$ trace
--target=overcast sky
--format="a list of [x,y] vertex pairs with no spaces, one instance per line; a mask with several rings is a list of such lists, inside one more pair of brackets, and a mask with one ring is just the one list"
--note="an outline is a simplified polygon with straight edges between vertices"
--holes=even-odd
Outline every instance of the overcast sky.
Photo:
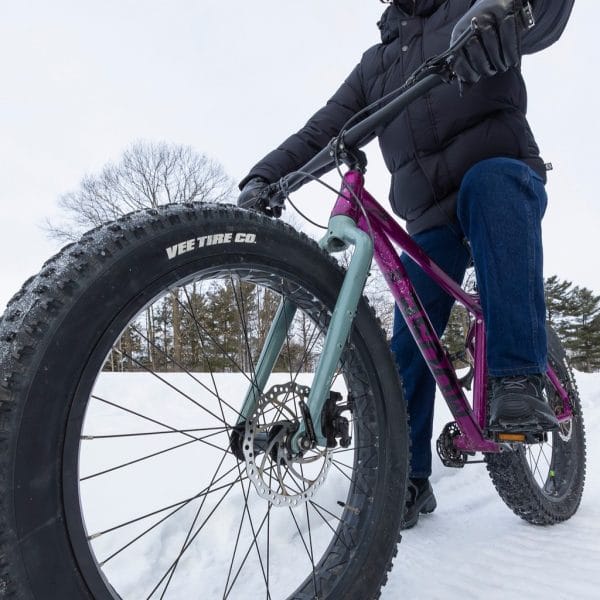
[[[188,144],[220,161],[230,175],[239,181],[259,158],[300,126],[332,94],[368,46],[378,42],[377,20],[384,7],[376,0],[262,0],[258,2],[211,0],[56,0],[49,2],[23,0],[0,3],[0,248],[2,259],[0,283],[0,310],[25,279],[39,269],[43,261],[59,248],[45,237],[40,224],[56,215],[59,194],[75,189],[84,174],[97,172],[107,161],[116,160],[130,143],[140,139]],[[600,11],[599,0],[577,0],[571,24],[560,42],[546,52],[525,59],[524,70],[529,86],[530,120],[546,161],[555,164],[548,188],[550,203],[544,225],[546,275],[555,274],[600,291],[597,251],[600,235],[600,199],[597,192],[599,122],[598,115],[598,27]],[[371,145],[368,188],[384,202],[389,180],[375,145]],[[324,221],[331,199],[314,185],[297,196],[303,209]]]

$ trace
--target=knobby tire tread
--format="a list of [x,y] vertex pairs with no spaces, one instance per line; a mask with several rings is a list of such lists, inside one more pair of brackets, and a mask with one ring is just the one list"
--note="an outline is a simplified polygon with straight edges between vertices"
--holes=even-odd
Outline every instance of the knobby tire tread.
[[577,427],[576,436],[581,436],[580,443],[576,448],[576,473],[572,488],[564,502],[558,503],[548,502],[532,478],[524,457],[514,452],[504,452],[497,454],[486,454],[485,459],[487,469],[494,486],[503,501],[517,516],[534,525],[553,525],[568,519],[578,510],[585,482],[585,469],[586,455],[585,430],[578,389],[573,372],[556,334],[549,330],[549,358],[557,374],[563,383],[568,382],[567,387],[574,411]]
[[[36,346],[42,343],[50,324],[64,317],[68,307],[74,299],[102,270],[105,264],[126,253],[132,243],[181,222],[197,222],[208,217],[235,218],[237,224],[261,222],[263,227],[281,227],[291,239],[318,247],[314,240],[281,221],[272,221],[251,211],[241,211],[233,206],[206,203],[202,204],[171,204],[132,213],[87,232],[78,242],[70,243],[44,263],[39,273],[29,278],[9,302],[0,320],[0,364],[3,368],[0,377],[0,597],[17,600],[34,600],[30,592],[27,573],[15,553],[18,546],[16,533],[13,527],[14,513],[12,502],[12,466],[20,419],[19,393],[23,391],[36,369]],[[379,598],[392,568],[401,536],[398,535],[397,543],[393,545],[387,558],[385,571],[373,599]],[[339,264],[330,256],[321,252],[333,269],[341,270]],[[385,335],[370,304],[368,309],[378,324],[381,335]]]

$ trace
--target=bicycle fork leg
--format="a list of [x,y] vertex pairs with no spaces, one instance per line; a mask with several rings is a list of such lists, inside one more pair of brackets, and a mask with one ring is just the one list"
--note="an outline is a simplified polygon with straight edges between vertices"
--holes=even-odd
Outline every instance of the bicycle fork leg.
[[[373,256],[373,243],[369,235],[359,229],[354,220],[344,215],[337,215],[330,218],[327,235],[320,242],[321,247],[331,253],[346,249],[351,245],[355,248],[330,321],[321,356],[315,374],[308,399],[308,407],[313,426],[317,444],[323,446],[328,443],[322,430],[321,415],[325,404],[330,394],[330,388],[352,325],[370,268]],[[292,440],[292,449],[298,451],[301,445],[301,441],[306,435],[306,425],[303,420]]]
[[[373,244],[371,238],[357,227],[356,223],[348,216],[338,215],[330,219],[328,232],[320,243],[321,247],[330,252],[338,252],[352,245],[355,249],[335,306],[307,402],[317,444],[325,446],[327,442],[321,426],[321,414],[330,392],[331,385],[343,351],[369,271],[373,255]],[[239,423],[243,423],[254,411],[283,346],[297,307],[291,300],[284,299],[279,308],[270,329],[263,349],[257,364],[256,374],[247,393],[240,415]],[[300,450],[300,442],[306,435],[306,423],[302,421],[292,440],[292,449],[296,451]]]
[[280,304],[272,323],[256,366],[254,378],[252,380],[240,413],[238,424],[243,423],[255,410],[259,397],[263,392],[269,377],[275,365],[287,337],[289,329],[298,307],[290,300],[284,298]]

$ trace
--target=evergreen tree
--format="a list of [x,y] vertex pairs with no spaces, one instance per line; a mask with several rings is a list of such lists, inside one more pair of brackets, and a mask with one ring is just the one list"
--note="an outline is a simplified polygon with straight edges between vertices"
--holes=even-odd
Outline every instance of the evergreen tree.
[[569,321],[565,345],[575,368],[585,372],[600,371],[600,295],[595,295],[589,289],[576,287],[573,291],[571,297],[574,309],[572,317]]
[[[447,326],[442,337],[442,341],[450,354],[455,357],[464,357],[466,339],[471,326],[471,318],[468,311],[456,301],[453,306]],[[474,268],[467,269],[463,283],[463,288],[470,293],[475,293],[477,288]],[[467,364],[463,358],[455,358],[454,363],[455,367],[460,368],[465,367]]]
[[240,319],[235,299],[234,291],[231,285],[221,282],[215,282],[206,295],[207,311],[200,320],[205,348],[206,370],[212,370],[218,372],[232,372],[241,367],[239,349],[241,336]]
[[569,324],[574,314],[576,307],[573,296],[572,282],[566,280],[562,281],[555,275],[545,279],[544,288],[547,313],[547,318],[552,327],[557,333],[563,342],[566,343],[569,336]]
[[207,343],[208,335],[205,329],[205,315],[210,314],[209,303],[205,293],[206,285],[194,283],[182,289],[181,296],[182,301],[181,322],[181,330],[182,360],[186,368],[191,371],[210,371],[211,366]]

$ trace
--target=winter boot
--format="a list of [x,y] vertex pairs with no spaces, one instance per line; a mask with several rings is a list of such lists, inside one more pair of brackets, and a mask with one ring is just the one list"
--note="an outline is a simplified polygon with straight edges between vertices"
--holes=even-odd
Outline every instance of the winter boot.
[[549,406],[544,395],[544,379],[542,375],[520,375],[505,377],[491,378],[491,389],[489,427],[490,431],[499,432],[517,432],[521,433],[551,431],[559,426],[556,416]]
[[410,478],[408,484],[406,505],[403,520],[402,529],[408,529],[414,527],[418,521],[420,514],[428,514],[433,512],[437,505],[433,490],[428,478]]

